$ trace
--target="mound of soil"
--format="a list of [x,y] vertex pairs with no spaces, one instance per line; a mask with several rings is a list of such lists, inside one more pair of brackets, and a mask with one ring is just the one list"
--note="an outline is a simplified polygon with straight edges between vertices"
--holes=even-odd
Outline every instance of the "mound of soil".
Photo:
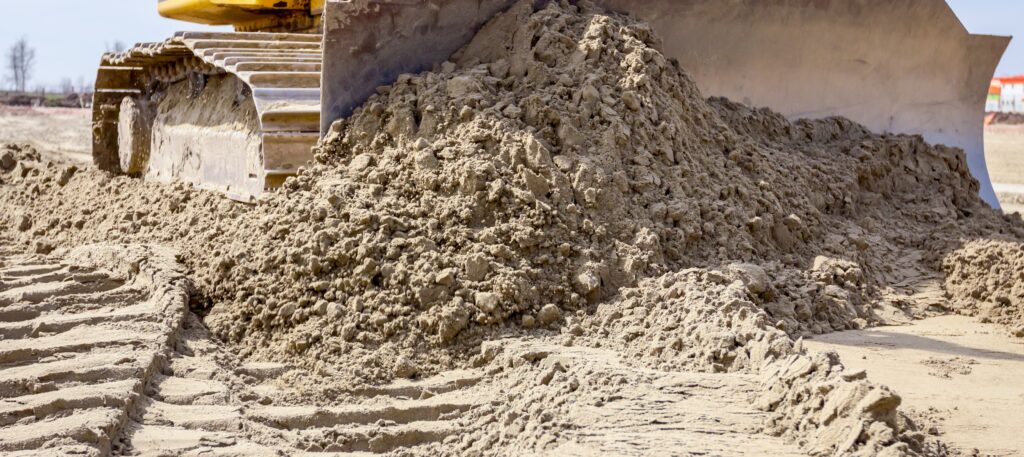
[[162,243],[176,247],[207,301],[206,324],[247,358],[296,362],[336,371],[338,382],[358,383],[400,377],[418,377],[463,365],[494,363],[497,351],[481,351],[481,342],[508,335],[564,335],[566,343],[617,347],[633,355],[633,363],[667,369],[763,373],[763,408],[773,414],[769,432],[791,435],[814,454],[924,453],[925,440],[897,412],[900,397],[843,369],[835,356],[805,356],[798,337],[906,319],[916,310],[907,298],[921,282],[937,278],[943,259],[968,239],[1024,239],[1024,224],[984,205],[961,150],[928,144],[917,136],[877,135],[844,118],[792,121],[770,111],[703,97],[681,67],[663,55],[648,25],[594,8],[553,3],[537,12],[526,0],[490,22],[470,44],[432,72],[403,76],[335,126],[315,151],[315,162],[256,207],[239,204],[205,192],[54,166],[26,165],[1,187],[7,233],[41,251],[93,241]]
[[970,315],[978,315],[986,320],[1006,325],[1015,337],[1024,337],[1024,245],[1019,238],[1013,241],[994,239],[972,240],[945,258],[943,266],[947,275],[946,282],[947,293],[958,306],[960,311]]
[[999,112],[997,113],[990,113],[994,115],[988,125],[1024,125],[1024,113],[1011,113]]

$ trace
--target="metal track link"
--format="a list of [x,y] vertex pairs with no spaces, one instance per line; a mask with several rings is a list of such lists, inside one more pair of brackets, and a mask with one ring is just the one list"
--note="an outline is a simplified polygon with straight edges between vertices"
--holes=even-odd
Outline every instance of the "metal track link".
[[103,170],[121,172],[118,157],[118,123],[121,100],[126,97],[141,97],[156,84],[172,84],[186,80],[191,74],[214,75],[234,75],[250,89],[257,113],[262,140],[261,164],[242,163],[220,182],[194,182],[204,187],[211,187],[239,200],[251,200],[277,185],[311,159],[311,147],[318,141],[320,120],[320,81],[322,58],[321,35],[290,33],[240,33],[180,32],[162,43],[143,43],[123,52],[104,54],[98,73],[93,109],[94,135],[93,154],[95,163]]

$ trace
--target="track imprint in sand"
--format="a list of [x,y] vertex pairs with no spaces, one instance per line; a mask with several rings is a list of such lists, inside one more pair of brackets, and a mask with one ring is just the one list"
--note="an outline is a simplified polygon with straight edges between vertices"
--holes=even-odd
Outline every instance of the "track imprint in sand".
[[[381,386],[355,386],[318,395],[307,386],[291,386],[292,379],[318,378],[305,370],[276,363],[242,362],[226,350],[188,309],[189,284],[167,253],[144,247],[87,246],[60,256],[4,254],[0,271],[1,320],[0,327],[0,452],[21,455],[81,454],[86,455],[301,455],[305,454],[366,455],[399,453],[457,455],[459,443],[484,437],[476,426],[512,416],[494,407],[516,401],[508,387],[523,383],[558,389],[557,401],[569,408],[558,419],[526,411],[530,427],[556,419],[567,431],[545,455],[587,455],[610,452],[620,455],[642,455],[669,450],[689,456],[728,452],[740,443],[747,454],[801,455],[794,445],[760,433],[766,415],[751,406],[758,387],[755,375],[664,372],[627,366],[616,351],[566,346],[551,339],[498,341],[506,360],[519,360],[504,368],[499,361],[477,369],[448,371],[427,379],[395,381]],[[554,376],[567,368],[588,374],[585,386]]]
[[627,365],[618,353],[603,349],[515,341],[504,350],[524,354],[547,353],[543,362],[550,366],[573,366],[595,378],[612,380],[601,389],[579,391],[570,403],[568,414],[560,419],[569,423],[569,431],[563,436],[564,441],[545,454],[553,456],[588,456],[599,455],[640,456],[661,455],[684,456],[713,455],[756,456],[770,455],[783,457],[805,455],[797,446],[779,438],[760,433],[768,415],[752,406],[759,391],[758,376],[735,373],[716,374],[645,369]]
[[447,373],[427,380],[399,382],[390,386],[362,389],[341,394],[349,400],[338,405],[324,405],[332,400],[322,398],[312,399],[292,389],[278,377],[288,372],[301,377],[311,376],[302,370],[274,363],[238,363],[209,333],[194,315],[190,315],[181,336],[162,373],[151,378],[137,410],[118,441],[118,448],[126,455],[195,455],[212,456],[263,455],[298,455],[327,452],[331,455],[354,455],[377,454],[439,442],[460,432],[461,428],[454,420],[464,412],[487,400],[472,388],[479,383],[481,373],[467,371]]
[[172,266],[166,254],[142,247],[93,246],[75,250],[63,258],[13,253],[5,250],[0,258],[0,436],[0,452],[34,451],[41,455],[74,454],[105,455],[111,450],[111,438],[119,434],[137,400],[147,378],[157,369],[168,343],[175,337],[187,307],[187,281]]

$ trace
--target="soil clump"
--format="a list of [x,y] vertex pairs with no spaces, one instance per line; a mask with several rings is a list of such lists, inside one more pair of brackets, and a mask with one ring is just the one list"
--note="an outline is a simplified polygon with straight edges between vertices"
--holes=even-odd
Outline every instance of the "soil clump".
[[965,243],[963,247],[955,251],[944,259],[943,266],[946,273],[946,290],[949,297],[957,306],[959,312],[970,315],[980,316],[984,321],[998,323],[1006,326],[1011,334],[1017,337],[1024,337],[1024,243],[1018,240],[1014,241],[995,239],[979,239]]

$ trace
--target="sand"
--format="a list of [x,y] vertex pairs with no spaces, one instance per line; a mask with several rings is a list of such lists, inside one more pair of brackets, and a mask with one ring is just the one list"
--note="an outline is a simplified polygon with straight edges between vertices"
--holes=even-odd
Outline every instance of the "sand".
[[946,281],[947,294],[957,306],[958,311],[966,314],[979,316],[987,322],[994,322],[1006,325],[1013,336],[1024,337],[1024,309],[1020,305],[1024,300],[1024,243],[1012,240],[972,240],[946,258],[943,264],[947,274]]
[[[98,245],[170,248],[175,270],[187,275],[188,304],[155,372],[137,376],[139,403],[99,410],[66,406],[39,419],[111,417],[116,426],[71,440],[101,452],[107,444],[124,453],[236,454],[354,451],[402,455],[584,455],[607,452],[640,455],[663,452],[722,453],[739,443],[753,455],[946,455],[946,444],[905,414],[906,399],[835,355],[808,350],[803,338],[957,312],[985,317],[986,298],[1014,290],[1012,249],[983,250],[972,239],[1013,246],[1024,239],[1022,219],[991,210],[979,199],[962,152],[908,136],[878,135],[842,118],[792,122],[771,111],[703,97],[685,72],[659,52],[658,40],[643,23],[583,6],[553,4],[538,12],[524,1],[486,26],[471,44],[429,73],[401,76],[346,120],[337,122],[315,152],[316,160],[265,200],[250,206],[180,184],[160,184],[49,161],[31,147],[5,146],[0,189],[4,210],[0,223],[9,251],[71,265]],[[978,368],[968,360],[933,358],[925,366],[933,379],[954,379]],[[8,445],[12,450],[72,445],[45,435]],[[126,282],[142,271],[143,261],[106,261]],[[70,345],[90,335],[71,329],[51,336]],[[1020,314],[1007,313],[1000,329],[1008,339]],[[47,301],[48,306],[74,313],[79,305]],[[990,265],[1005,263],[1007,275],[989,275]],[[983,282],[989,295],[961,293]],[[0,440],[28,432],[1,428]],[[49,281],[35,276],[24,288]]]
[[742,455],[803,455],[792,442],[759,433],[765,413],[752,407],[751,400],[758,390],[757,377],[639,370],[624,364],[615,351],[569,347],[547,338],[501,341],[502,355],[478,368],[448,372],[434,377],[351,390],[332,382],[331,373],[314,373],[283,363],[243,363],[214,338],[186,307],[191,285],[168,252],[145,246],[89,245],[44,256],[5,251],[0,257],[0,339],[0,452],[64,455],[295,455],[304,451],[404,455],[509,455],[509,440],[537,449],[550,448],[544,455],[586,455],[609,450],[621,455],[679,452],[720,453],[742,445]]
[[990,125],[985,128],[985,137],[986,159],[992,183],[1011,184],[1024,184],[1024,126],[1010,125]]
[[1024,385],[1020,381],[1024,375],[1024,342],[1008,340],[1002,329],[993,324],[979,324],[976,320],[961,316],[944,316],[927,319],[904,327],[888,327],[818,336],[804,342],[809,349],[821,351],[837,351],[847,369],[865,370],[872,379],[892,388],[903,397],[907,412],[930,433],[939,434],[955,455],[980,455],[1003,456],[1019,455],[1024,446],[1024,438],[1017,432],[1024,427],[1024,417],[1019,413],[1024,396]]
[[50,161],[83,165],[91,163],[91,110],[85,109],[55,108],[37,108],[0,106],[0,143],[27,143],[33,146]]
[[1024,213],[1024,125],[1000,125],[989,125],[985,129],[985,137],[986,159],[991,178],[1003,209],[1008,212]]

